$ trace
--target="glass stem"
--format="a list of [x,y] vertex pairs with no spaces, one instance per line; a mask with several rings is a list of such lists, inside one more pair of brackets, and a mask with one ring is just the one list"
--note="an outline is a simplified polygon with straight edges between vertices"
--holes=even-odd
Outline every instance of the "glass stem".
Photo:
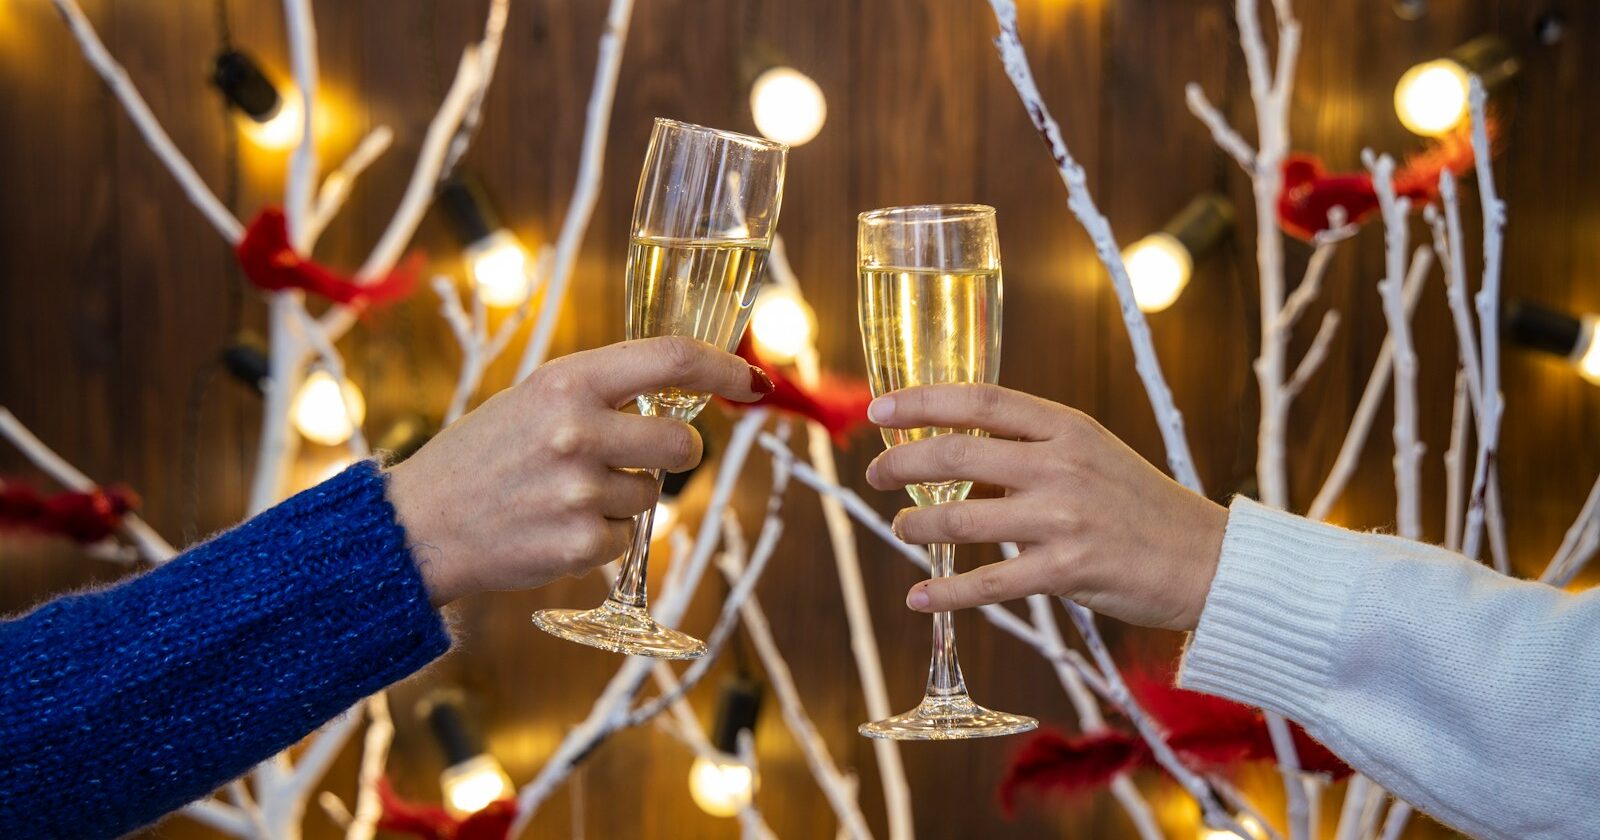
[[[642,610],[647,608],[647,564],[655,507],[653,505],[634,517],[634,529],[631,543],[622,561],[608,600],[620,606]],[[663,473],[659,470],[647,470],[657,483],[658,497],[663,481]]]
[[[926,693],[929,698],[946,698],[966,695],[967,691],[958,661],[952,614],[948,611],[935,613],[933,617],[933,644],[929,678]],[[933,578],[949,577],[954,574],[954,558],[955,546],[951,544],[935,544],[930,547]]]

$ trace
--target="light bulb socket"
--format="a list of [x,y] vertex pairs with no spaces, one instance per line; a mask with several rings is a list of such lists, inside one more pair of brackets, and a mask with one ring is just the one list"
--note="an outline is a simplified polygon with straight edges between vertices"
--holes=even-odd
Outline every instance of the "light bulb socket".
[[482,741],[468,723],[466,712],[466,697],[459,689],[441,688],[429,693],[418,703],[417,713],[426,719],[448,767],[457,766],[485,752]]
[[264,386],[270,375],[270,358],[265,342],[256,334],[247,331],[237,334],[233,341],[219,355],[224,367],[234,379],[260,393],[264,393]]
[[1520,60],[1508,42],[1495,34],[1483,34],[1451,50],[1446,57],[1479,78],[1487,91],[1494,91],[1501,88],[1520,71]]
[[458,175],[445,181],[440,189],[436,201],[462,246],[469,246],[485,239],[503,226],[486,189],[478,179],[469,175]]
[[1502,313],[1501,324],[1502,337],[1514,344],[1529,349],[1569,358],[1579,351],[1584,337],[1584,325],[1581,319],[1569,314],[1524,301],[1513,299],[1507,301]]
[[1171,236],[1184,246],[1192,258],[1197,258],[1214,247],[1232,231],[1236,212],[1231,201],[1221,194],[1207,193],[1197,196],[1163,227],[1162,232]]
[[758,719],[762,694],[761,684],[748,677],[736,676],[725,681],[720,692],[717,714],[712,734],[712,745],[725,754],[738,755],[739,733],[744,730],[754,730]]
[[236,50],[228,50],[219,54],[212,63],[211,80],[230,104],[258,122],[264,122],[275,114],[281,105],[282,100],[276,88],[261,70],[254,60],[244,53]]

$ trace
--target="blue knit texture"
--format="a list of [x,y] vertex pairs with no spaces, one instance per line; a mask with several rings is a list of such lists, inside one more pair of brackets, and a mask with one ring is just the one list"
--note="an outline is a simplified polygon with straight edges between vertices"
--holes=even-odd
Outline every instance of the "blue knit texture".
[[190,549],[163,567],[105,590],[58,598],[17,619],[0,623],[0,838],[117,837],[203,796],[299,739],[362,698],[424,666],[449,648],[449,635],[412,561],[403,532],[385,495],[385,478],[373,462],[363,462],[230,531]]

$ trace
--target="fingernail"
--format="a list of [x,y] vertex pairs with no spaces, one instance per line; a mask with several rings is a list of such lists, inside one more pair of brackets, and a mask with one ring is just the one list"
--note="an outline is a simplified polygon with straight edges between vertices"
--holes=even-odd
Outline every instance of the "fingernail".
[[768,375],[760,368],[754,365],[750,365],[751,389],[758,394],[771,394],[775,389],[775,385]]
[[926,609],[929,604],[929,598],[924,588],[918,587],[911,590],[907,597],[906,602],[911,609],[920,611]]
[[904,538],[900,531],[900,527],[903,516],[903,513],[897,513],[891,521],[890,528],[895,537],[904,542]]
[[881,396],[872,401],[868,408],[868,417],[872,422],[880,424],[886,423],[892,418],[894,407],[894,398],[890,396]]

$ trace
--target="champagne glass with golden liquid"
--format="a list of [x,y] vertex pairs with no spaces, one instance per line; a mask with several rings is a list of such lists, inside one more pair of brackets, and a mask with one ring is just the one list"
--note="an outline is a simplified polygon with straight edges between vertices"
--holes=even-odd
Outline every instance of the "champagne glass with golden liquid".
[[[666,119],[656,119],[637,192],[627,270],[627,337],[689,336],[732,352],[743,332],[761,282],[779,213],[788,147],[780,143]],[[656,623],[647,610],[646,572],[654,509],[636,516],[633,539],[606,602],[592,610],[542,610],[533,615],[535,625],[561,638],[616,652],[667,659],[695,659],[706,653],[703,641]],[[636,398],[641,414],[690,421],[706,406],[710,395],[671,388]]]
[[[980,205],[935,205],[883,209],[861,214],[858,225],[859,319],[873,396],[913,386],[948,383],[996,383],[999,374],[1002,289],[998,242],[993,208]],[[951,613],[940,612],[933,615],[933,654],[925,696],[913,711],[859,726],[866,737],[900,740],[946,740],[1007,735],[1036,729],[1035,718],[987,710],[970,700],[958,662]],[[919,507],[961,501],[971,491],[970,480],[907,486],[908,493]],[[943,428],[885,429],[881,431],[888,446],[954,433],[981,435],[980,430]],[[945,578],[953,574],[954,544],[931,545],[932,575]]]

